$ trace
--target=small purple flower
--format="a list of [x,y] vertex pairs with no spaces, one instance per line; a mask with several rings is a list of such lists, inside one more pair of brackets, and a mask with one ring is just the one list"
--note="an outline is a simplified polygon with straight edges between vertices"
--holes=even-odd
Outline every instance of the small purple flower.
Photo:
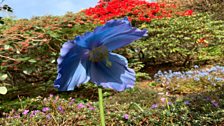
[[168,102],[168,105],[171,105],[172,103],[173,102]]
[[166,98],[161,98],[160,100],[164,103],[166,100]]
[[92,105],[91,107],[90,105],[89,110],[95,110],[95,109]]
[[33,111],[35,115],[36,114],[40,112],[40,110],[35,110]]
[[52,98],[53,96],[53,94],[50,94],[49,97]]
[[215,77],[215,80],[218,81],[223,81],[224,79],[223,78]]
[[198,65],[194,65],[194,68],[197,69],[200,67]]
[[128,114],[124,114],[123,117],[126,121],[127,120],[129,119],[129,115]]
[[185,74],[189,77],[191,77],[194,73],[194,72],[190,70],[191,71],[186,71]]
[[12,117],[14,118],[20,118],[20,115],[16,115],[14,116]]
[[209,97],[204,98],[209,101],[212,99]]
[[213,66],[213,67],[208,70],[208,72],[218,71],[217,70],[217,68]]
[[209,75],[209,73],[207,72],[201,71],[203,72],[199,72],[198,74],[200,77],[204,77]]
[[214,107],[219,107],[218,101],[217,103],[215,100],[213,100],[211,101],[211,102]]
[[76,101],[75,100],[75,99],[71,97],[68,99],[72,102]]
[[51,115],[49,114],[47,115],[46,116],[46,117],[48,120],[51,119]]
[[78,110],[79,109],[85,108],[85,105],[83,103],[79,103],[77,106]]
[[27,115],[29,111],[30,110],[24,110],[22,114],[25,115]]
[[194,77],[195,82],[196,81],[200,81],[200,78],[198,77]]
[[186,105],[189,105],[190,103],[190,101],[184,101],[185,106]]
[[158,106],[158,104],[154,104],[150,107],[153,109],[157,108]]
[[71,102],[74,102],[76,100],[73,98],[72,97]]
[[49,107],[45,107],[41,109],[43,110],[41,111],[46,112],[50,110],[50,108]]
[[35,115],[34,112],[35,111],[31,111],[30,117],[33,117]]
[[63,108],[61,106],[57,106],[59,107],[57,108],[60,112],[64,112]]
[[40,112],[40,110],[35,110],[31,111],[30,117],[32,117],[36,115],[36,114]]
[[69,106],[70,104],[70,106],[74,103],[75,99],[74,98],[70,98]]
[[35,115],[40,112],[42,111],[39,110],[33,110],[32,112],[31,110],[30,117],[36,116]]

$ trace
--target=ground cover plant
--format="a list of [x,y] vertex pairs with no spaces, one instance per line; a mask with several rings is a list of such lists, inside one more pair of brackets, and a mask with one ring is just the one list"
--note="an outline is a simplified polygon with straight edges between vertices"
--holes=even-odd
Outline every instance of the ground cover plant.
[[[208,66],[208,68],[194,68],[181,74],[176,74],[179,72],[162,72],[164,75],[160,76],[160,81],[152,82],[148,83],[143,87],[142,83],[138,83],[134,89],[131,89],[121,93],[114,93],[107,90],[104,91],[106,111],[106,121],[108,125],[183,125],[222,125],[224,120],[223,115],[224,100],[223,99],[223,82],[224,76],[223,72],[223,67],[219,66]],[[31,98],[21,97],[20,100],[23,101],[17,108],[7,113],[3,113],[6,118],[1,119],[2,124],[7,125],[23,125],[21,124],[40,125],[48,124],[55,125],[99,125],[98,102],[93,100],[85,100],[73,97],[75,92],[72,93],[66,94],[59,96],[60,95],[55,96],[51,94],[46,97],[40,97]],[[200,86],[200,91],[196,90],[197,84],[208,80],[208,77],[213,78],[209,85]],[[185,95],[183,95],[170,89],[182,90],[184,86]],[[172,74],[174,78],[168,83],[163,79],[167,77],[172,78]],[[213,74],[205,74],[203,77],[203,71],[210,72]],[[90,84],[90,88],[86,87],[88,91],[95,86]],[[179,81],[176,81],[177,77],[181,77]],[[161,75],[160,71],[155,76]],[[202,72],[202,74],[196,74],[196,72]],[[200,80],[194,78],[199,76]],[[68,98],[61,98],[66,95]],[[86,93],[83,89],[82,93]],[[171,88],[167,88],[168,85]],[[188,77],[192,78],[189,80]],[[188,83],[191,81],[192,84]]]
[[[129,63],[129,67],[135,70],[137,77],[137,81],[134,88],[121,92],[105,89],[103,91],[105,111],[105,117],[106,125],[213,125],[224,125],[224,104],[223,95],[224,73],[223,69],[224,63],[223,51],[224,39],[224,21],[220,18],[213,18],[220,12],[209,10],[189,10],[194,8],[187,6],[182,6],[166,3],[148,3],[144,1],[120,0],[113,0],[108,3],[100,2],[96,7],[88,9],[78,13],[69,13],[64,16],[56,16],[36,17],[29,20],[24,19],[20,20],[4,19],[4,25],[0,26],[0,86],[6,86],[8,90],[6,95],[0,95],[0,125],[91,125],[99,125],[100,118],[98,106],[97,87],[90,83],[81,86],[73,91],[67,92],[58,92],[53,88],[53,84],[56,77],[56,62],[62,44],[68,40],[72,40],[76,36],[86,32],[91,31],[102,23],[110,19],[128,17],[134,27],[148,30],[148,37],[139,40],[126,47],[114,51],[126,57]],[[143,11],[137,14],[136,10]],[[149,17],[148,13],[154,14]],[[119,8],[119,10],[114,9],[114,7]]]

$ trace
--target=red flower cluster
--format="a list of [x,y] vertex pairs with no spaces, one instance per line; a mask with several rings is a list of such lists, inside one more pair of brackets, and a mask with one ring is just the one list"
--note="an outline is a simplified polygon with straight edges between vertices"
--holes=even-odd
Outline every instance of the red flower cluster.
[[115,18],[126,16],[131,20],[142,21],[149,22],[152,20],[150,19],[159,18],[170,17],[174,15],[186,16],[191,15],[192,15],[193,11],[191,10],[180,12],[175,11],[176,7],[174,4],[156,3],[151,3],[147,2],[144,0],[112,0],[108,2],[104,2],[101,0],[100,1],[95,7],[84,10],[85,14],[89,16],[93,16],[94,19],[97,19],[101,21],[101,23],[103,23],[110,19]]

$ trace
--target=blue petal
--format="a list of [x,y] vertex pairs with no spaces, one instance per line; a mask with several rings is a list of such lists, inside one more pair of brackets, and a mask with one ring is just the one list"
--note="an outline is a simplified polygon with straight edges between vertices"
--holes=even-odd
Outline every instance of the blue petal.
[[75,40],[79,46],[83,47],[84,48],[91,49],[90,45],[92,44],[90,43],[94,43],[96,42],[89,40],[94,36],[93,32],[86,32],[86,33],[80,36],[76,36],[75,39]]
[[75,42],[71,41],[69,41],[63,44],[60,54],[60,56],[57,61],[58,63],[58,75],[55,81],[54,86],[60,91],[65,91],[74,90],[75,87],[80,85],[80,84],[88,82],[90,78],[87,74],[88,67],[89,63],[86,59],[81,56],[83,56],[83,52],[85,52],[85,49],[75,44]]
[[112,62],[112,66],[110,66],[110,67],[106,65],[106,61],[102,62],[94,63],[91,64],[90,73],[91,79],[90,81],[105,88],[110,88],[118,91],[122,91],[127,88],[131,88],[134,86],[135,82],[135,73],[133,69],[128,68],[128,63],[125,57],[122,56],[114,53],[110,53],[109,56],[109,61]]
[[147,31],[145,30],[140,30],[132,27],[130,23],[127,18],[123,18],[125,19],[116,20],[112,20],[108,21],[105,25],[97,27],[93,32],[88,32],[81,36],[76,37],[77,44],[83,47],[91,49],[102,45],[106,45],[108,47],[109,51],[111,51],[117,48],[119,48],[128,44],[135,40],[136,40],[146,35]]
[[120,48],[129,44],[132,42],[141,38],[144,36],[147,36],[147,30],[142,30],[135,28],[131,28],[127,30],[120,29],[120,32],[118,32],[112,35],[107,37],[102,41],[104,46],[106,46],[107,47],[109,51],[116,50],[114,49]]

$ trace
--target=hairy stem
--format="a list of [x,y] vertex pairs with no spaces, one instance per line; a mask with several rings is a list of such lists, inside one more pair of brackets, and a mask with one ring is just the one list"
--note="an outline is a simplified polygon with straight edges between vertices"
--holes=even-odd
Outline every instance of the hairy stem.
[[105,122],[104,111],[103,101],[102,88],[99,87],[98,90],[99,100],[100,114],[101,126],[105,126]]

